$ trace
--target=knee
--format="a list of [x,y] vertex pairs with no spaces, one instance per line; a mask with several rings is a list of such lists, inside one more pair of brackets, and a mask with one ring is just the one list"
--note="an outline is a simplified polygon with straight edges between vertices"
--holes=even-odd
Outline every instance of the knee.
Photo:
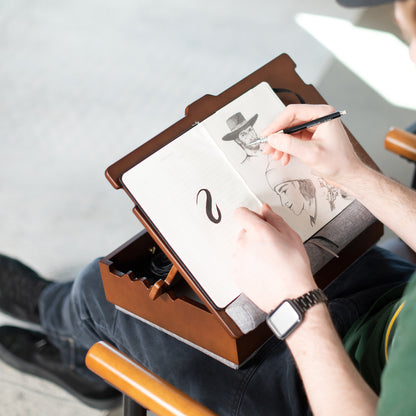
[[74,281],[73,290],[82,293],[90,293],[98,287],[102,285],[101,282],[101,276],[99,266],[99,259],[96,259],[89,264],[82,270]]
[[113,305],[107,301],[104,290],[99,265],[99,259],[96,259],[83,269],[74,282],[72,289],[71,296],[72,304],[81,320],[90,322],[93,319],[94,325],[99,326],[106,327],[111,324],[114,317],[114,313],[115,309]]
[[73,283],[71,294],[72,302],[76,304],[89,305],[95,303],[105,301],[105,296],[100,273],[99,262],[100,259],[96,259],[89,264],[82,270]]

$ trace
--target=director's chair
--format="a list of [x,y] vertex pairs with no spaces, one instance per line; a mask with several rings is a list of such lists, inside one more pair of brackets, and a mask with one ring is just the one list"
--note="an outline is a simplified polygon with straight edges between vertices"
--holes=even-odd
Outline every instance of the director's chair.
[[173,386],[151,372],[144,367],[104,341],[100,341],[92,346],[88,352],[86,359],[87,367],[123,393],[123,408],[124,416],[146,416],[146,408],[159,416],[215,416],[215,414]]

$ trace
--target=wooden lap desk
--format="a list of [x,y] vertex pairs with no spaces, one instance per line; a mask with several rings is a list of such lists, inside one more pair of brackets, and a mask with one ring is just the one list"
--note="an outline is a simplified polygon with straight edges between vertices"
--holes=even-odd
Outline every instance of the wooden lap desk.
[[[272,334],[264,322],[251,332],[244,334],[224,310],[217,310],[205,298],[203,293],[190,280],[154,230],[146,221],[135,206],[133,212],[146,228],[130,240],[100,261],[100,269],[107,300],[122,310],[195,347],[232,367],[237,368],[245,362]],[[121,189],[120,175],[136,164],[143,151],[151,153],[207,117],[226,104],[263,81],[267,82],[276,90],[279,97],[285,104],[299,103],[302,98],[306,103],[315,104],[326,102],[312,85],[305,84],[295,71],[295,64],[288,55],[283,54],[217,96],[206,95],[186,108],[185,117],[139,148],[133,151],[109,167],[105,175],[115,189]],[[319,287],[323,288],[375,243],[383,234],[383,225],[377,221],[370,221],[365,230],[355,237],[339,254],[339,258],[334,258],[314,275]],[[147,278],[143,276],[143,266],[156,246],[159,246],[174,264],[167,278],[152,285]],[[347,131],[355,150],[368,165],[377,168],[349,131]],[[179,283],[173,285],[172,281],[180,279]]]

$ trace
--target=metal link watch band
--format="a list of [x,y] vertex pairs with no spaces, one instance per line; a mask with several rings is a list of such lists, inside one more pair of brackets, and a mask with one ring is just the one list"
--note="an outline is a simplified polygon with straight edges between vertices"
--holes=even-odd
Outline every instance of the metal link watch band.
[[328,298],[322,290],[318,288],[311,291],[305,294],[298,298],[292,300],[292,301],[300,311],[303,314],[312,306],[321,302],[328,303]]
[[307,310],[311,307],[321,302],[327,303],[328,299],[325,294],[321,289],[315,289],[295,299],[285,299],[274,311],[270,312],[267,318],[267,323],[274,333],[279,339],[283,340],[295,330],[301,323]]

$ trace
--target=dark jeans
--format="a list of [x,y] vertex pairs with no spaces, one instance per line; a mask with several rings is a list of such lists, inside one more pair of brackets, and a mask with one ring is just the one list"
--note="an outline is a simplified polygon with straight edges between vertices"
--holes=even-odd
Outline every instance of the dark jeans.
[[[248,363],[238,370],[233,370],[200,352],[134,318],[116,310],[114,306],[106,301],[99,272],[98,261],[94,261],[84,269],[74,282],[50,284],[42,293],[40,304],[42,326],[54,344],[61,350],[66,363],[93,378],[84,365],[84,358],[88,349],[98,340],[106,340],[183,391],[221,415],[302,415],[308,413],[308,405],[303,388],[292,357],[285,343],[272,337]],[[355,320],[365,313],[378,297],[391,288],[409,279],[416,267],[379,248],[373,248],[328,286],[326,292],[330,300],[330,308],[334,323],[341,337],[345,334]]]

